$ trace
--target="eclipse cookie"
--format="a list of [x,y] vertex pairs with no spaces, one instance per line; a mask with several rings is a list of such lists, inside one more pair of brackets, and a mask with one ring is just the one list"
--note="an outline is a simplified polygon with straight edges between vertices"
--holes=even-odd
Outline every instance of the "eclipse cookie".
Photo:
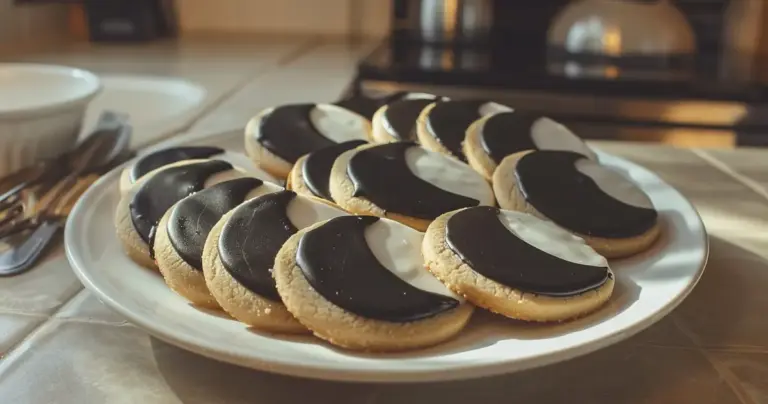
[[353,95],[345,98],[334,103],[336,105],[347,109],[357,113],[371,120],[378,109],[384,105],[403,99],[420,98],[431,95],[423,93],[400,91],[380,97],[371,97],[364,95]]
[[495,205],[494,196],[491,188],[481,176],[467,165],[442,154],[426,150],[413,143],[399,142],[379,145],[365,145],[343,153],[336,160],[331,171],[330,192],[334,201],[342,208],[353,213],[391,218],[421,231],[425,230],[431,221],[443,213],[461,208],[480,205]]
[[375,142],[380,143],[387,143],[399,141],[417,141],[416,128],[417,120],[422,110],[436,101],[444,101],[448,99],[428,94],[424,94],[416,93],[410,97],[391,102],[378,109],[374,115],[372,121],[372,136]]
[[625,257],[647,249],[659,236],[658,214],[648,196],[630,180],[618,172],[576,153],[564,151],[527,151],[506,157],[493,174],[493,188],[501,208],[526,212],[552,221],[564,228],[584,238],[598,253],[609,258]]
[[512,110],[508,107],[494,102],[475,100],[454,100],[442,102],[436,102],[424,108],[418,117],[416,131],[419,142],[426,149],[446,154],[462,161],[467,161],[463,151],[462,144],[465,140],[466,132],[470,125],[481,117]]
[[220,220],[222,216],[245,201],[267,193],[282,191],[282,187],[254,178],[240,178],[220,183],[184,198],[170,208],[164,215],[157,228],[154,246],[157,265],[167,285],[174,291],[187,298],[191,302],[202,307],[217,308],[220,307],[208,290],[203,273],[202,257],[204,245],[211,228]]
[[365,117],[344,108],[330,104],[291,104],[266,109],[250,120],[245,131],[245,146],[248,154],[260,167],[279,178],[286,178],[295,162],[305,154],[340,143],[352,140],[370,140],[370,122]]
[[135,262],[148,268],[156,268],[153,246],[158,223],[169,208],[182,199],[205,188],[230,179],[246,176],[244,172],[233,167],[230,163],[219,160],[192,160],[175,163],[154,171],[124,194],[118,204],[115,215],[115,223],[117,234],[127,255]]
[[271,182],[277,181],[272,176],[257,168],[249,158],[243,154],[230,152],[217,147],[199,146],[181,146],[161,149],[139,157],[134,163],[123,169],[120,180],[120,192],[124,193],[141,178],[155,170],[174,163],[187,160],[214,159],[226,161],[258,177]]
[[614,285],[614,278],[606,260],[580,239],[550,222],[525,213],[503,210],[491,207],[474,207],[444,214],[433,222],[425,234],[422,251],[428,269],[448,287],[474,304],[511,318],[537,322],[560,321],[580,317],[597,309],[610,298]]
[[596,161],[595,153],[576,135],[563,125],[549,118],[531,112],[516,110],[485,116],[476,121],[468,128],[463,146],[463,150],[469,164],[486,178],[490,180],[496,168],[506,156],[528,150],[559,150],[576,152]]
[[274,276],[278,291],[289,311],[317,336],[339,346],[350,349],[374,351],[397,351],[430,346],[451,338],[463,328],[471,316],[473,308],[453,294],[424,269],[420,249],[423,234],[396,222],[371,216],[341,216],[302,230],[290,237],[280,250],[275,261]]
[[289,333],[306,332],[306,328],[299,324],[286,309],[277,292],[272,274],[276,255],[286,240],[299,230],[321,221],[347,214],[342,211],[324,203],[298,196],[293,191],[281,191],[267,194],[245,202],[225,215],[212,229],[206,241],[203,253],[203,270],[207,287],[220,306],[234,318],[256,328],[272,332]]
[[338,156],[347,151],[367,143],[368,142],[358,140],[345,142],[318,150],[301,157],[294,165],[288,177],[287,184],[287,188],[301,195],[320,198],[330,202],[333,202],[329,189],[329,183],[332,166]]

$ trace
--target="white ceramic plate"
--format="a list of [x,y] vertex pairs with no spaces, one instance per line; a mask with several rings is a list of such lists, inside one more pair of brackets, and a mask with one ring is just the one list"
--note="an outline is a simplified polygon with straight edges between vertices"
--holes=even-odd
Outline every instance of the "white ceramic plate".
[[90,134],[97,122],[100,114],[105,110],[116,111],[128,115],[133,128],[131,147],[135,149],[157,142],[185,129],[204,106],[208,92],[203,87],[188,81],[174,78],[143,76],[108,76],[101,76],[103,92],[91,102],[87,111],[81,136]]
[[[708,252],[707,236],[696,211],[684,197],[649,171],[621,159],[600,152],[601,161],[626,173],[646,191],[659,211],[664,236],[651,251],[629,259],[612,262],[617,281],[613,297],[605,307],[584,319],[563,324],[533,325],[516,322],[478,310],[467,328],[454,340],[433,348],[402,354],[361,354],[341,350],[311,337],[290,337],[272,336],[252,331],[242,324],[222,316],[201,311],[168,289],[159,275],[136,265],[123,254],[112,225],[112,216],[119,198],[118,185],[119,170],[114,171],[97,182],[79,201],[68,220],[65,239],[68,257],[76,273],[85,285],[107,304],[156,337],[202,355],[251,368],[304,377],[354,381],[388,381],[406,382],[470,378],[515,371],[558,362],[602,348],[633,335],[665,316],[687,296],[701,276]],[[235,134],[198,138],[195,144],[215,144],[241,151],[241,134]]]

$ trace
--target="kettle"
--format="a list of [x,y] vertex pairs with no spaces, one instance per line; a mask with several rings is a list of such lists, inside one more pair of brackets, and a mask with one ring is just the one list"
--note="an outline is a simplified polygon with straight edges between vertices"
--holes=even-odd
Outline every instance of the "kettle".
[[689,55],[695,53],[695,41],[693,31],[686,18],[669,0],[580,0],[570,4],[556,16],[548,32],[548,42],[550,46],[572,54],[588,54],[612,57]]

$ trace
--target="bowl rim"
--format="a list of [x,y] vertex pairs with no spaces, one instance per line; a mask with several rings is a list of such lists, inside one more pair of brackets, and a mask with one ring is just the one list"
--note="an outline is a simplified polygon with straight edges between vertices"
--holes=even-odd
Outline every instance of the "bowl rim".
[[79,106],[83,106],[98,95],[103,89],[103,85],[99,77],[94,73],[84,69],[62,65],[45,64],[37,63],[0,63],[0,70],[11,69],[11,70],[32,71],[51,73],[57,73],[63,76],[77,76],[78,81],[86,83],[86,90],[83,94],[61,100],[40,106],[9,109],[0,109],[0,119],[10,119],[32,117],[44,115],[56,111],[66,110]]

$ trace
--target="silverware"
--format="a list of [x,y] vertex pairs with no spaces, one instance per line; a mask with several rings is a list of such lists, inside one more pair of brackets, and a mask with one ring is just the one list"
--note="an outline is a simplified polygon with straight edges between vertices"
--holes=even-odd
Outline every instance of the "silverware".
[[73,183],[72,177],[68,177],[51,190],[51,196],[41,203],[40,209],[34,217],[28,219],[28,224],[32,224],[32,232],[21,241],[8,250],[0,254],[0,276],[11,276],[25,272],[33,266],[62,227],[69,212],[74,204],[90,185],[98,179],[98,175],[93,174],[80,178],[75,178]]
[[[14,239],[9,249],[0,253],[0,276],[11,276],[24,272],[32,267],[63,226],[69,211],[79,197],[100,175],[129,157],[128,147],[130,142],[131,128],[127,123],[127,117],[118,114],[107,112],[102,115],[95,131],[72,151],[57,159],[43,170],[42,174],[32,180],[24,181],[1,196],[0,203],[9,205],[2,213],[0,224],[0,240]],[[29,205],[24,205],[24,196],[29,187],[35,201]]]

